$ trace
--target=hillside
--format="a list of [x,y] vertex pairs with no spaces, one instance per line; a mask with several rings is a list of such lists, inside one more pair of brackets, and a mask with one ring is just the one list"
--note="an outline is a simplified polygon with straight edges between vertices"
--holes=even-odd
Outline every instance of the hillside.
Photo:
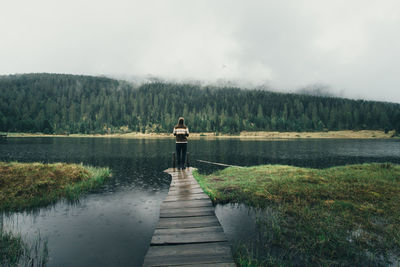
[[164,83],[149,83],[136,87],[127,82],[103,77],[44,73],[0,76],[0,131],[11,132],[76,133],[108,133],[138,131],[143,132],[170,132],[178,117],[184,116],[192,132],[208,132],[237,133],[241,131],[313,131],[336,130],[395,130],[400,133],[400,104],[305,95],[277,93],[257,90],[244,90],[237,88],[220,88]]

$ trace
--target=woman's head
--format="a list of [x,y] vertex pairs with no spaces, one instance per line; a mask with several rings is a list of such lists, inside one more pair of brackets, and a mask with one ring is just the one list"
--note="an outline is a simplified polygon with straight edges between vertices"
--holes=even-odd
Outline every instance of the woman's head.
[[179,117],[178,122],[178,126],[184,126],[184,118],[183,117]]

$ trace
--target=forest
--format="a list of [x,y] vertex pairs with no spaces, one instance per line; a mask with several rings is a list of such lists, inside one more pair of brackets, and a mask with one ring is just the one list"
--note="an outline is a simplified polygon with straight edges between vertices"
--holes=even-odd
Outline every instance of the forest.
[[39,74],[0,75],[0,131],[7,132],[53,133],[58,134],[80,133],[89,134],[101,133],[144,132],[170,132],[180,116],[184,117],[192,132],[209,132],[235,134],[244,131],[316,131],[339,130],[395,130],[400,133],[400,104],[392,103],[284,93],[228,87],[218,87],[158,82],[151,82],[136,86],[129,82],[105,77],[59,74],[37,73]]

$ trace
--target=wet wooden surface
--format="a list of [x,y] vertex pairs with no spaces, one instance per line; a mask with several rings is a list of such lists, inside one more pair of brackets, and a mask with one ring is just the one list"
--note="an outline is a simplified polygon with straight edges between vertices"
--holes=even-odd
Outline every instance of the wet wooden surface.
[[153,235],[149,249],[145,257],[143,266],[235,266],[232,256],[230,245],[227,240],[220,224],[215,214],[213,205],[209,198],[200,187],[192,174],[192,168],[180,171],[176,169],[169,169],[165,171],[172,176],[170,188],[168,195],[162,204],[160,210],[160,217],[158,225]]

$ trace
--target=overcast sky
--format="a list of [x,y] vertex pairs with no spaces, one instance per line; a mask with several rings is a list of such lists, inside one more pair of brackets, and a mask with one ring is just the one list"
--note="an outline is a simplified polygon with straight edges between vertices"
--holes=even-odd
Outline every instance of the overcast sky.
[[136,1],[130,0],[97,1],[73,0],[12,0],[0,2],[0,74],[42,72],[123,76],[142,76],[151,75],[173,80],[233,81],[246,86],[268,85],[281,91],[291,91],[314,84],[321,84],[348,97],[400,102],[400,0],[339,0],[329,1],[317,0],[303,1],[265,0],[259,1],[245,0],[241,1],[227,0]]

